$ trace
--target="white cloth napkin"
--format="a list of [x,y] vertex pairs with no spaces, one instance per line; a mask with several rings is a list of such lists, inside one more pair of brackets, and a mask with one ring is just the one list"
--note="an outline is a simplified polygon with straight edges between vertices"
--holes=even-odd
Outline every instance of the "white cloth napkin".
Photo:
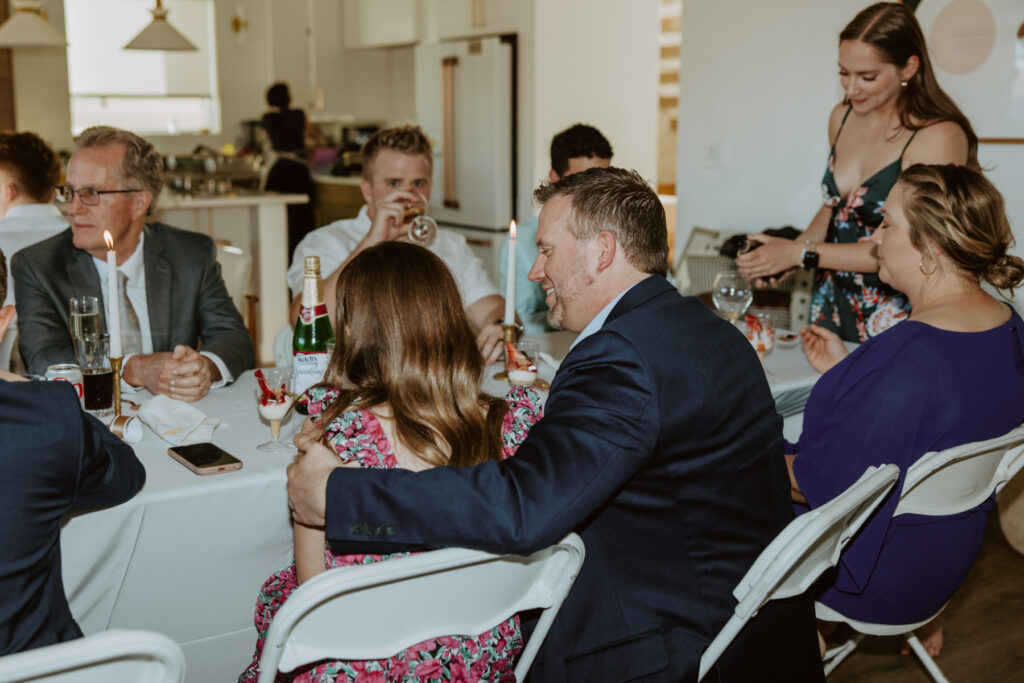
[[138,416],[160,437],[173,445],[183,445],[210,441],[214,430],[221,422],[221,418],[210,418],[189,403],[159,395],[145,402],[139,410]]

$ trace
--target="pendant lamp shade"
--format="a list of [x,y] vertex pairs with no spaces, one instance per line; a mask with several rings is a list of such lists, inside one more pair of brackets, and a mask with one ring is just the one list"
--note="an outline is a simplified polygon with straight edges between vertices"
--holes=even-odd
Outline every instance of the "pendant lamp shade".
[[138,35],[125,45],[123,49],[174,51],[194,51],[198,48],[167,21],[168,11],[162,7],[162,0],[156,0],[156,6],[151,12],[154,19]]
[[40,2],[35,0],[13,0],[10,5],[13,12],[6,22],[0,28],[0,48],[29,47],[66,47],[67,43],[64,35],[43,19],[40,13]]

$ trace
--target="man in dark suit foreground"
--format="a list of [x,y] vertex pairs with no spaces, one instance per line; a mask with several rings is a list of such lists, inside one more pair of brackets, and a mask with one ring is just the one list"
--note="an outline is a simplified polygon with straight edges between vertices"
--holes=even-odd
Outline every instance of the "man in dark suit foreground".
[[[300,523],[326,526],[327,538],[337,552],[378,552],[458,546],[528,555],[575,529],[585,541],[587,557],[577,582],[557,617],[531,673],[533,681],[694,681],[702,653],[736,606],[731,591],[762,550],[793,516],[782,448],[781,425],[759,360],[744,336],[692,297],[683,298],[666,282],[667,240],[664,212],[656,195],[635,171],[594,168],[540,187],[534,197],[543,203],[537,239],[539,256],[529,275],[546,290],[550,324],[581,333],[553,380],[543,419],[535,425],[513,459],[466,468],[441,467],[423,472],[343,469],[330,451],[299,435],[300,458],[289,469],[289,495]],[[766,606],[744,629],[704,680],[711,681],[823,681],[810,601],[799,599]]]
[[[112,505],[127,501],[143,486],[146,473],[130,447],[110,433],[99,421],[82,411],[75,389],[67,382],[28,382],[22,377],[0,369],[0,467],[0,652],[0,656],[83,636],[69,610],[62,582],[59,542],[62,516],[71,510]],[[0,307],[0,338],[15,314],[12,305]],[[6,294],[6,260],[0,251],[0,302]]]
[[[125,357],[122,377],[127,384],[188,401],[200,400],[211,388],[228,383],[254,363],[253,344],[223,282],[213,243],[207,236],[145,221],[153,211],[163,183],[161,158],[151,143],[133,133],[109,127],[92,127],[75,139],[78,147],[68,163],[67,185],[58,189],[58,200],[67,203],[70,229],[23,250],[12,259],[20,333],[19,347],[30,373],[43,374],[49,364],[75,362],[68,311],[71,296],[95,296],[105,303],[100,312],[104,332],[111,305],[119,306]],[[104,231],[112,233],[118,270],[126,278],[117,302],[107,301],[107,270]],[[202,353],[195,351],[201,341]]]

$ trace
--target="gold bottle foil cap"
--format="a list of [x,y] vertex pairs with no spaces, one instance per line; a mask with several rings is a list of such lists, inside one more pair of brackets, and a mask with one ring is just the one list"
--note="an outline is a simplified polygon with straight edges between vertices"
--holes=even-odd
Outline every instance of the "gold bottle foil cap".
[[304,267],[305,273],[310,273],[319,274],[320,270],[320,260],[319,256],[306,256],[304,259]]

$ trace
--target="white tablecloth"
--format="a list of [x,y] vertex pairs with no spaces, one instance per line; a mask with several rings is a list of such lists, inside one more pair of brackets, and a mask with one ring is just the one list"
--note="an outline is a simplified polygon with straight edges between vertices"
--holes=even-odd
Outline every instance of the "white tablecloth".
[[[216,390],[195,405],[208,415],[226,420],[214,431],[213,442],[244,462],[240,471],[203,477],[195,475],[167,455],[168,446],[147,428],[143,441],[134,447],[147,472],[146,486],[133,500],[119,506],[69,518],[62,532],[63,577],[71,609],[86,635],[111,628],[138,628],[159,631],[179,642],[186,653],[189,683],[231,681],[247,665],[257,636],[251,621],[258,588],[271,573],[285,566],[292,558],[291,532],[285,485],[285,469],[292,455],[260,453],[255,447],[270,438],[270,427],[257,416],[253,374],[247,371],[234,385]],[[779,407],[798,414],[818,374],[808,366],[796,343],[779,345],[766,359],[768,378]],[[541,350],[563,359],[575,334],[561,332],[527,337],[540,343]],[[483,387],[492,394],[503,395],[509,385],[491,378],[500,366],[489,366]],[[294,415],[283,427],[282,440],[298,430],[299,418]],[[551,381],[556,369],[541,361],[538,368],[540,376]]]
[[[270,438],[270,427],[257,416],[252,372],[248,372],[233,385],[216,390],[195,405],[208,415],[226,420],[214,431],[213,442],[244,462],[240,471],[201,477],[191,472],[167,455],[168,445],[146,427],[144,440],[134,447],[148,474],[145,486],[137,496],[121,506],[79,515],[67,521],[62,532],[63,577],[71,609],[86,635],[110,628],[140,628],[163,632],[180,643],[186,653],[189,682],[231,681],[247,665],[255,643],[253,611],[258,588],[271,573],[287,565],[292,556],[290,520],[285,487],[285,469],[292,456],[257,452],[256,446]],[[300,425],[295,415],[284,425],[282,438],[289,437]]]

